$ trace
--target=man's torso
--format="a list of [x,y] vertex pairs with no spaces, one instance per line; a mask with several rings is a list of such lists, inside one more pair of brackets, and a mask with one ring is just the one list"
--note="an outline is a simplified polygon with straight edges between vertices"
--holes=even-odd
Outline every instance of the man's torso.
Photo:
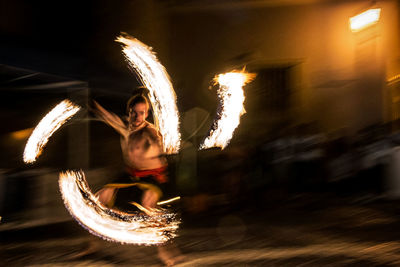
[[145,121],[146,125],[137,130],[130,130],[126,136],[121,136],[121,146],[125,162],[129,167],[140,170],[156,169],[166,165],[166,160],[162,155],[163,153],[161,143],[161,137],[158,133],[154,126]]

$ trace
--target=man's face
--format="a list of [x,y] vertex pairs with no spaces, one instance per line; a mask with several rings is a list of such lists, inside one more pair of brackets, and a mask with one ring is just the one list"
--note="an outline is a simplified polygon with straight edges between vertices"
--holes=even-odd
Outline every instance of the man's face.
[[144,103],[137,103],[130,109],[129,114],[129,120],[132,125],[136,127],[141,125],[146,119],[148,115],[147,105]]

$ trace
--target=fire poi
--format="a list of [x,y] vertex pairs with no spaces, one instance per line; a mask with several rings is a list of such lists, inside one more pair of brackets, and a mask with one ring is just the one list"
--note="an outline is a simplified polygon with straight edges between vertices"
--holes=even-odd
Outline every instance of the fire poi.
[[[91,191],[87,183],[83,171],[66,171],[59,174],[59,186],[66,207],[73,217],[85,228],[93,234],[108,240],[128,244],[161,244],[176,236],[176,232],[180,223],[175,214],[159,207],[167,203],[178,200],[179,197],[157,203],[159,208],[151,210],[144,209],[140,204],[132,203],[145,212],[127,213],[105,207]],[[149,89],[149,98],[153,108],[155,125],[161,133],[163,138],[163,148],[165,153],[178,153],[180,145],[179,119],[174,89],[165,68],[157,59],[152,49],[133,37],[125,35],[117,37],[116,41],[123,44],[123,52],[130,66],[138,75],[143,84]],[[220,101],[219,111],[208,136],[204,141],[200,148],[204,149],[214,147],[225,148],[232,137],[234,131],[239,124],[241,115],[245,112],[243,104],[244,100],[243,86],[253,79],[256,75],[243,72],[230,72],[216,76],[215,82],[219,84],[218,96]],[[26,145],[24,153],[24,162],[29,163],[34,162],[43,149],[51,135],[80,110],[80,107],[65,99],[46,115],[34,130]]]
[[255,78],[255,74],[247,73],[243,71],[241,72],[230,72],[218,75],[214,78],[214,82],[219,84],[219,88],[217,92],[219,101],[218,113],[208,136],[200,146],[200,149],[204,149],[214,147],[219,147],[223,149],[228,145],[233,135],[234,130],[236,129],[240,122],[240,117],[245,113],[244,104],[245,96],[244,98],[243,86],[251,81]]
[[140,213],[125,213],[112,209],[106,207],[100,203],[97,197],[93,195],[88,186],[83,171],[67,171],[60,174],[59,184],[64,203],[71,215],[85,228],[93,234],[103,238],[109,241],[119,242],[125,244],[143,244],[148,245],[164,243],[176,235],[175,232],[178,229],[179,221],[174,214],[163,209],[159,209],[152,211],[151,215]]
[[39,123],[35,128],[28,140],[24,150],[23,159],[25,163],[33,163],[41,153],[48,140],[56,130],[60,128],[65,122],[77,113],[81,108],[68,100],[63,100],[48,113]]

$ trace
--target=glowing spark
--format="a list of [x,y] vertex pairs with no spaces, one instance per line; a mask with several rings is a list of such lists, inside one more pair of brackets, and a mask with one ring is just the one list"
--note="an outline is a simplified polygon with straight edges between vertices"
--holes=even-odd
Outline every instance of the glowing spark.
[[152,209],[151,217],[145,214],[135,213],[126,213],[110,209],[101,204],[97,197],[92,194],[88,186],[83,172],[68,171],[64,173],[60,173],[59,184],[65,205],[73,217],[90,232],[109,241],[118,242],[128,244],[144,244],[148,245],[155,244],[161,244],[176,236],[175,232],[178,228],[179,222],[175,217],[175,214],[169,213],[164,210],[158,209]]
[[159,206],[164,205],[170,203],[177,200],[181,200],[180,199],[179,195],[178,197],[176,197],[163,201],[157,202],[157,205],[161,205]]
[[380,17],[380,13],[381,9],[379,8],[375,8],[377,9],[370,9],[358,15],[351,18],[350,19],[350,27],[353,32],[356,32],[376,23],[377,23]]
[[115,40],[123,44],[123,52],[129,64],[138,74],[142,82],[149,90],[149,97],[153,107],[155,124],[159,129],[163,138],[164,152],[171,153],[175,153],[179,150],[180,144],[179,119],[176,103],[176,96],[168,74],[163,66],[158,60],[152,49],[133,37],[127,36],[120,36]]
[[220,85],[217,93],[220,100],[219,109],[216,120],[214,122],[213,127],[208,136],[200,147],[200,149],[215,147],[225,148],[231,139],[234,131],[239,124],[241,115],[245,114],[244,105],[244,101],[245,99],[243,91],[243,86],[251,81],[255,78],[255,74],[253,74],[242,72],[228,72],[230,73],[220,74],[213,79]]
[[131,202],[129,203],[135,206],[140,210],[144,212],[148,215],[152,215],[158,210],[154,210],[151,208],[148,209],[139,204],[140,203],[135,202]]
[[38,124],[29,138],[25,148],[23,156],[24,162],[29,163],[34,162],[41,153],[44,147],[47,143],[51,135],[59,128],[70,118],[77,113],[81,108],[68,100],[63,100],[46,115]]

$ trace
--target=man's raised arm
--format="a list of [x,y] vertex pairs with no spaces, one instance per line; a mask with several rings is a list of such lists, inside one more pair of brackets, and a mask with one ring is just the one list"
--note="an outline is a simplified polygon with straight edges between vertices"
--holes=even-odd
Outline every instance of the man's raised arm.
[[93,108],[91,109],[96,115],[98,117],[104,121],[106,123],[112,127],[120,134],[124,136],[126,135],[128,131],[126,126],[120,117],[113,113],[108,111],[101,106],[100,104],[93,100]]

